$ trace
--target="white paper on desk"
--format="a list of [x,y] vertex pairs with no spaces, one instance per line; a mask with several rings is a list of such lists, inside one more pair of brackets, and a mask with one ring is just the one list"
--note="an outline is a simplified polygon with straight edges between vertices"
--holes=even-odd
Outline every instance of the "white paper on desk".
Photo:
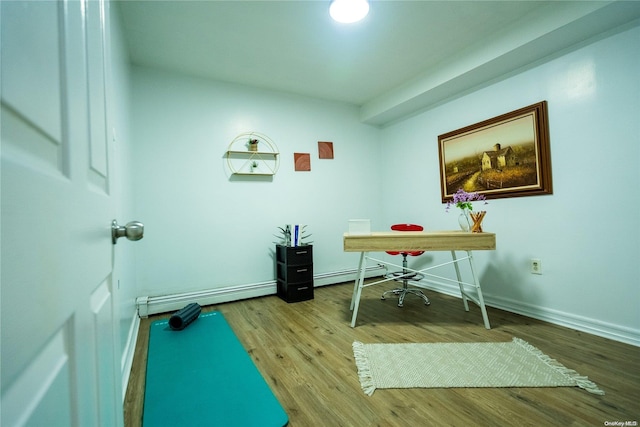
[[367,235],[371,233],[370,219],[350,219],[349,222],[349,234],[354,235]]

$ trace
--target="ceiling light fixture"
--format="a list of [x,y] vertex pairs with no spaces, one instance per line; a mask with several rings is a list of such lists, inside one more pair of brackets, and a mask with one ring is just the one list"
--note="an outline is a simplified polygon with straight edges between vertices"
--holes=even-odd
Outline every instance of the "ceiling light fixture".
[[367,0],[333,0],[330,6],[330,16],[336,21],[342,23],[353,23],[361,20],[368,14],[369,8],[369,4]]

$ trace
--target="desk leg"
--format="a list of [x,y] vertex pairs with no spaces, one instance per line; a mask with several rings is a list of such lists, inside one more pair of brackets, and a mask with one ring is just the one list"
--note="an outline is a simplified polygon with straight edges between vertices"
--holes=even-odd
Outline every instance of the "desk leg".
[[483,296],[480,285],[479,280],[476,273],[472,255],[472,251],[467,251],[472,274],[478,297],[479,305],[483,316],[484,324],[486,329],[491,329],[484,301]]
[[469,312],[469,307],[466,295],[464,289],[458,264],[458,262],[455,251],[451,251],[453,262],[455,269],[458,282],[464,306],[465,311]]
[[354,294],[352,298],[353,313],[352,316],[351,327],[354,328],[356,323],[357,316],[363,285],[366,267],[364,260],[366,253],[362,251],[360,262],[359,272],[359,276],[357,284],[354,288]]
[[363,251],[360,256],[358,268],[356,274],[356,278],[354,282],[354,287],[352,295],[352,298],[350,306],[350,310],[353,310],[357,291],[359,282],[360,276],[361,271],[363,271],[363,266],[365,253]]

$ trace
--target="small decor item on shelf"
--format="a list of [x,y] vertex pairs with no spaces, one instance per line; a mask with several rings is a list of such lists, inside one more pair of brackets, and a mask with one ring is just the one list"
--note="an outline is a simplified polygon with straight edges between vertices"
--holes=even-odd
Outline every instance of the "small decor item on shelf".
[[308,245],[314,242],[308,242],[304,240],[308,238],[312,235],[306,233],[306,225],[293,224],[289,225],[289,224],[284,227],[277,227],[281,232],[281,236],[275,235],[281,239],[279,242],[273,242],[285,246],[293,246],[291,247]]
[[461,209],[462,211],[459,218],[460,227],[463,231],[482,232],[481,222],[487,211],[482,211],[477,213],[473,213],[473,201],[484,201],[484,204],[488,204],[485,196],[476,192],[472,193],[467,193],[461,187],[447,203],[446,210],[448,212],[452,204]]
[[248,142],[248,145],[249,151],[258,151],[258,144],[259,140],[257,139],[250,138]]

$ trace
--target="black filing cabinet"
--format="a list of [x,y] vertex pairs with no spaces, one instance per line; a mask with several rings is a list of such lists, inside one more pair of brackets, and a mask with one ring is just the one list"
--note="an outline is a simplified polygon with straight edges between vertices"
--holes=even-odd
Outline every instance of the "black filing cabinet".
[[309,300],[314,298],[313,271],[313,258],[312,245],[306,245],[294,247],[280,245],[276,245],[277,295],[288,303]]

